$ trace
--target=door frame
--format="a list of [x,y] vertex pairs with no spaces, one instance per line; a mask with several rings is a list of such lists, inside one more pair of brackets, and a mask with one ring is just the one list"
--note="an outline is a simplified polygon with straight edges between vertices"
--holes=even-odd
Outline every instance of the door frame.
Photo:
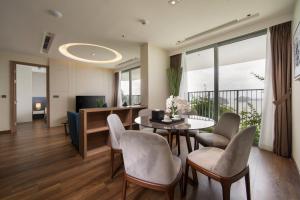
[[16,124],[17,126],[16,119],[17,112],[16,105],[16,83],[17,85],[16,76],[16,66],[19,65],[24,65],[29,67],[32,66],[37,67],[41,67],[46,68],[46,97],[48,105],[47,114],[47,126],[49,129],[50,125],[50,94],[49,75],[49,67],[50,66],[46,65],[31,63],[15,61],[10,61],[10,127],[11,133],[16,133]]

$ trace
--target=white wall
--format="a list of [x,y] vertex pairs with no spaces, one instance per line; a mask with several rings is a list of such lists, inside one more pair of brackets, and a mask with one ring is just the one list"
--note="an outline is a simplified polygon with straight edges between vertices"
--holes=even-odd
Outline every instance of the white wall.
[[[105,95],[108,106],[112,106],[113,86],[113,71],[76,62],[65,61],[61,60],[51,59],[49,60],[50,70],[50,107],[51,111],[50,116],[50,126],[59,126],[62,122],[66,121],[66,115],[67,111],[75,111],[75,95]],[[59,96],[58,98],[54,98],[54,96]]]
[[31,67],[24,66],[20,65],[17,65],[16,72],[16,79],[17,83],[16,87],[17,103],[17,123],[30,122],[32,121],[32,71]]
[[141,46],[141,77],[142,99],[142,104],[147,105],[149,108],[154,109],[158,108],[159,109],[165,109],[165,102],[168,95],[167,69],[170,66],[169,61],[170,59],[167,51],[158,47],[156,47],[150,44],[145,44]]
[[[299,105],[300,99],[300,80],[297,81],[293,80],[292,85],[292,99],[293,119],[293,134],[292,138],[293,142],[292,149],[292,154],[295,161],[299,171],[300,169],[300,122],[299,124],[300,118],[300,103]],[[297,0],[296,2],[294,14],[293,22],[293,26],[292,30],[294,34],[295,31],[297,26],[300,21],[300,0]],[[294,73],[293,76],[294,78]]]
[[[10,66],[9,61],[16,61],[32,63],[47,65],[47,63],[48,65],[47,58],[43,57],[38,57],[30,55],[26,55],[18,53],[0,51],[0,131],[3,131],[10,130],[10,91],[9,93],[10,87],[9,88],[10,82],[9,83],[10,74]],[[2,95],[6,95],[6,98],[1,98]]]
[[45,97],[47,96],[46,91],[47,91],[46,86],[46,73],[34,72],[32,72],[32,97]]
[[[75,110],[75,95],[105,95],[108,105],[111,105],[113,92],[113,74],[112,70],[105,69],[91,65],[75,62],[51,59],[49,62],[47,57],[40,57],[18,53],[2,51],[0,51],[0,131],[10,130],[10,89],[9,85],[10,69],[9,61],[15,61],[39,64],[44,65],[49,65],[50,75],[50,126],[57,126],[62,124],[60,123],[66,120],[66,112]],[[59,98],[53,98],[53,95],[59,95]],[[6,95],[6,98],[1,98],[1,95]]]

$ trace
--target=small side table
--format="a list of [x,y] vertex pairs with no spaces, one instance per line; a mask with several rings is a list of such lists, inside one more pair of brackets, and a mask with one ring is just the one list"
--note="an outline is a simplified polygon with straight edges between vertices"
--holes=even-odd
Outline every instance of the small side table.
[[61,123],[64,125],[65,135],[68,136],[69,135],[68,128],[68,122],[63,122],[65,123]]

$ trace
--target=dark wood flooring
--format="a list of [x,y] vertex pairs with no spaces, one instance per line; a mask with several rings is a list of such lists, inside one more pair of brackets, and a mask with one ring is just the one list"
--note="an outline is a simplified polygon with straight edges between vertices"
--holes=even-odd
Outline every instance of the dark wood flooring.
[[[63,127],[45,129],[42,123],[37,122],[33,124],[29,123],[18,125],[18,131],[16,135],[0,134],[0,199],[20,199],[24,200],[29,199],[104,199],[120,199],[122,188],[122,171],[112,180],[110,178],[110,170],[109,153],[105,153],[93,157],[83,161],[77,152],[70,143],[70,139],[65,136]],[[249,162],[250,164],[252,199],[272,200],[281,199],[300,199],[300,182],[299,175],[292,160],[279,157],[269,152],[263,151],[253,146]],[[187,195],[184,199],[188,200],[197,199],[221,199],[221,188],[220,184],[214,181],[209,181],[205,176],[198,175],[199,183],[197,189],[189,185]],[[165,197],[163,193],[147,190],[130,184],[128,192],[128,199],[144,199],[159,200]],[[232,186],[232,195],[231,199],[246,199],[244,180],[240,180]],[[181,138],[183,151],[182,156],[183,162],[186,152],[185,139]],[[180,199],[178,186],[176,189],[176,199]]]

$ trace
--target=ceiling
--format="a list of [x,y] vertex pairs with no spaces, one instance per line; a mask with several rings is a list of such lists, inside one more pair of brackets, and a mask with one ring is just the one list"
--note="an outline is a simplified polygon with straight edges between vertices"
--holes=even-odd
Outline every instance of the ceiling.
[[[237,18],[241,18],[250,13],[260,13],[260,16],[242,24],[259,21],[265,19],[292,13],[295,0],[183,0],[175,6],[168,5],[168,0],[66,0],[50,0],[46,1],[36,0],[1,0],[0,7],[0,49],[27,53],[29,54],[40,55],[40,50],[43,34],[45,32],[51,32],[56,35],[48,55],[42,55],[57,58],[64,58],[58,51],[58,47],[63,44],[76,42],[85,43],[91,43],[108,47],[116,50],[122,54],[123,58],[121,61],[111,64],[101,64],[102,67],[114,68],[119,63],[134,58],[139,57],[139,44],[148,42],[168,50],[173,50],[180,47],[175,45],[177,41],[198,33],[220,25]],[[61,18],[56,18],[47,14],[49,9],[59,10],[64,16]],[[144,18],[150,22],[145,26],[138,21]],[[90,56],[83,48],[79,54]],[[103,53],[103,58],[109,58],[111,55]],[[79,50],[73,49],[74,53]]]

